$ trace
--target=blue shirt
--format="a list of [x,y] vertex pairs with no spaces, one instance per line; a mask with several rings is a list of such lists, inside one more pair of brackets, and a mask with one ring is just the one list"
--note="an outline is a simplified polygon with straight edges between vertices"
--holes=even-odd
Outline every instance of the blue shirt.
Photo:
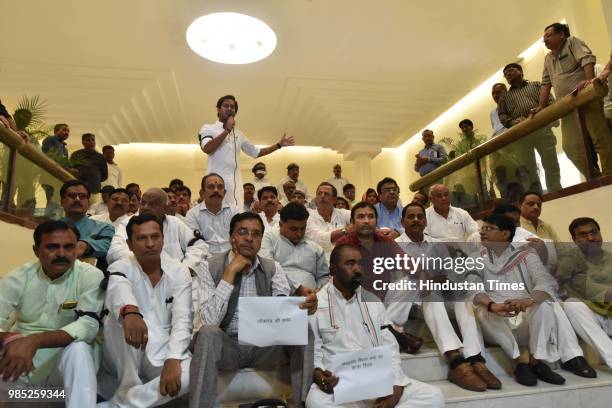
[[415,170],[418,171],[421,176],[424,176],[438,167],[442,164],[447,161],[447,154],[443,146],[435,143],[430,146],[426,146],[417,154],[421,157],[428,157],[429,161],[423,164],[419,168],[415,163]]
[[66,147],[66,143],[57,135],[50,136],[45,138],[42,144],[42,149],[43,153],[48,153],[52,151],[55,151],[65,158],[68,158],[68,151]]
[[404,228],[401,222],[402,218],[402,207],[399,200],[397,206],[392,212],[389,212],[385,206],[380,202],[374,205],[377,211],[377,228],[389,228],[398,231],[400,234],[404,232]]
[[92,257],[100,259],[105,259],[115,232],[113,225],[93,220],[85,216],[83,218],[76,222],[67,217],[62,220],[75,226],[80,234],[80,240],[86,242],[89,246],[88,251],[82,256],[87,257]]

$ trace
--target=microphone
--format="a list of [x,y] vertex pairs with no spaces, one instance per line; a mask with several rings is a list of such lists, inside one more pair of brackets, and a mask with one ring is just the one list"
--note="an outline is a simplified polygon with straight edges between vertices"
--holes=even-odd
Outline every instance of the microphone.
[[[226,120],[223,125],[224,129],[226,129],[227,131],[226,123],[227,125],[227,121],[230,117],[234,117],[235,116],[235,112],[230,112],[227,116]],[[234,127],[232,125],[232,128],[228,130],[228,134],[231,130],[232,132]]]

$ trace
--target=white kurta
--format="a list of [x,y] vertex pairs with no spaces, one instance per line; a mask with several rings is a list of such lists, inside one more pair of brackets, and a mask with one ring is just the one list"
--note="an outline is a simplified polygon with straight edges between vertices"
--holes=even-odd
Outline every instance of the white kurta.
[[[335,354],[343,353],[385,345],[391,348],[393,361],[392,366],[394,385],[406,387],[398,407],[439,407],[444,406],[444,398],[438,388],[410,379],[403,373],[397,342],[390,331],[380,327],[391,323],[387,319],[385,308],[381,302],[362,302],[361,298],[363,290],[360,286],[353,297],[347,301],[331,280],[318,292],[318,306],[317,313],[310,318],[310,324],[315,338],[314,347],[314,367],[326,370],[331,367],[332,359]],[[335,407],[332,396],[322,392],[314,383],[307,397],[306,406],[314,408]],[[366,321],[362,312],[364,307],[371,319],[370,325]],[[363,406],[358,404],[349,406]]]
[[[208,246],[203,240],[198,240],[191,246],[187,246],[194,237],[193,231],[175,216],[166,215],[163,224],[164,245],[162,255],[179,261],[194,271],[202,263],[208,254]],[[107,256],[107,261],[110,264],[124,257],[128,257],[132,254],[126,242],[127,236],[126,228],[129,218],[126,218],[116,229]]]
[[313,289],[319,288],[327,282],[329,275],[329,267],[323,250],[320,245],[310,240],[305,238],[296,245],[282,235],[278,229],[273,230],[266,230],[262,242],[261,248],[259,254],[279,262],[287,274],[293,288],[297,288],[301,285]]
[[306,237],[320,245],[324,250],[328,259],[334,247],[334,243],[331,242],[331,232],[337,229],[348,227],[350,224],[350,211],[345,209],[340,209],[334,208],[331,217],[330,222],[326,222],[320,214],[317,209],[309,210],[310,215],[308,219],[306,233]]
[[[104,362],[103,377],[113,376],[120,383],[110,402],[119,404],[129,402],[135,406],[149,406],[172,399],[159,395],[159,374],[167,358],[181,360],[182,375],[181,382],[181,394],[187,393],[189,366],[191,355],[188,349],[193,327],[193,316],[190,273],[185,266],[172,259],[162,259],[162,277],[154,287],[134,256],[121,259],[109,266],[108,272],[122,272],[125,276],[110,275],[105,301],[110,313],[104,325],[104,335],[105,339],[103,355]],[[148,329],[148,341],[144,352],[136,349],[126,343],[123,328],[123,319],[120,315],[120,309],[127,305],[137,305]],[[106,384],[113,383],[112,379],[104,378],[100,381]]]
[[478,225],[474,219],[470,216],[468,212],[462,209],[450,206],[448,217],[446,218],[436,212],[434,208],[430,207],[426,209],[427,226],[424,232],[431,237],[440,241],[449,242],[459,242],[467,240],[469,236],[478,231]]
[[278,230],[280,218],[280,214],[279,213],[275,213],[273,217],[271,222],[268,222],[266,215],[262,212],[260,212],[259,215],[264,223],[265,231],[277,229],[275,230]]
[[111,215],[107,212],[102,214],[96,215],[92,215],[90,218],[97,221],[102,222],[113,225],[116,230],[124,221],[129,220],[130,216],[126,214],[117,218],[115,221],[111,221],[110,216]]
[[[244,134],[239,130],[235,128],[226,137],[216,151],[208,156],[208,166],[206,174],[217,173],[224,179],[225,187],[227,191],[223,201],[238,208],[242,208],[244,199],[243,190],[243,184],[240,169],[240,151],[254,158],[258,157],[260,152],[260,148],[252,144]],[[216,123],[203,125],[199,133],[201,149],[214,138],[221,134],[224,130],[222,122],[218,121]]]

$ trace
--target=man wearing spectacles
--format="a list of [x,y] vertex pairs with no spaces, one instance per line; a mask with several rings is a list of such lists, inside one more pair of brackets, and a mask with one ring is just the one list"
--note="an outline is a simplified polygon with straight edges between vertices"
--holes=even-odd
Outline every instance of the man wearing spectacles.
[[604,244],[599,224],[596,220],[586,217],[582,217],[573,220],[568,227],[573,240],[577,247],[565,253],[560,259],[557,274],[560,283],[569,296],[562,305],[572,325],[580,337],[598,352],[608,367],[612,368],[612,300],[612,252]]
[[66,215],[64,221],[74,226],[79,230],[80,238],[77,244],[76,254],[79,259],[94,258],[97,260],[96,264],[101,270],[105,270],[107,265],[106,258],[113,237],[115,232],[113,225],[91,219],[86,216],[89,207],[90,191],[86,184],[79,180],[71,180],[64,183],[60,190],[61,204]]
[[382,234],[393,240],[400,236],[404,232],[404,228],[401,222],[402,206],[399,197],[400,189],[395,180],[385,176],[377,185],[377,191],[380,201],[375,206],[378,215],[377,222],[377,226]]
[[233,216],[229,227],[231,249],[208,258],[208,272],[203,274],[200,285],[202,292],[200,315],[203,325],[196,336],[191,372],[190,406],[209,408],[216,407],[218,370],[234,370],[248,367],[273,368],[290,363],[294,405],[297,406],[305,398],[304,391],[306,380],[311,377],[313,365],[312,355],[305,356],[303,346],[281,346],[261,347],[241,345],[238,342],[238,303],[240,297],[269,296],[288,296],[293,293],[298,296],[306,296],[306,302],[299,307],[308,310],[308,314],[315,314],[317,305],[315,292],[302,286],[296,289],[292,287],[282,266],[273,260],[259,255],[265,225],[258,214],[247,212]]

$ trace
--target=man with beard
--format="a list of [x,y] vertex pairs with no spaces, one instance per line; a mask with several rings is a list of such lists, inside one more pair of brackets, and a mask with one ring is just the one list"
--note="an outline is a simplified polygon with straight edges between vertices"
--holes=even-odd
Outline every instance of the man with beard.
[[91,216],[90,219],[101,222],[104,222],[112,225],[116,228],[128,217],[127,213],[129,208],[129,199],[128,192],[122,188],[115,188],[109,195],[107,202],[108,211],[102,214]]
[[[463,299],[454,299],[450,296],[442,297],[432,293],[420,301],[425,321],[441,354],[445,357],[449,365],[448,380],[463,388],[474,391],[482,391],[501,388],[501,381],[490,372],[481,353],[483,344],[482,335],[477,326],[473,310]],[[424,233],[427,223],[425,208],[417,203],[412,203],[403,208],[402,221],[405,231],[396,241],[407,254],[413,257],[419,257],[424,255],[426,259],[438,259],[444,261],[451,257],[444,243],[436,241]],[[408,320],[412,302],[393,302],[387,306],[387,312],[396,329],[401,330]],[[460,276],[454,270],[424,268],[425,278],[434,281],[458,280]],[[454,313],[463,341],[457,336],[448,315],[451,309]]]
[[261,211],[260,215],[265,226],[266,230],[273,229],[278,227],[280,217],[278,211],[278,198],[277,200],[278,193],[276,188],[272,186],[261,187],[257,194],[259,201],[259,207]]
[[[191,372],[190,407],[211,408],[217,404],[217,382],[219,370],[234,370],[248,367],[267,368],[276,368],[289,362],[291,373],[293,407],[301,406],[304,397],[305,385],[312,372],[312,355],[304,353],[305,346],[281,346],[259,347],[238,344],[239,298],[250,296],[289,296],[293,292],[284,270],[278,262],[260,255],[259,252],[264,231],[264,225],[259,215],[249,212],[234,215],[231,221],[229,231],[232,249],[207,258],[208,270],[203,276],[201,281],[202,295],[200,314],[203,325],[196,336]],[[314,315],[317,306],[315,292],[302,286],[294,294],[298,296],[306,296],[306,301],[299,306]]]
[[295,142],[293,136],[288,137],[284,134],[278,143],[262,148],[253,145],[241,131],[235,128],[236,122],[235,117],[238,111],[238,103],[233,95],[226,95],[219,98],[216,105],[218,119],[216,123],[203,125],[199,133],[200,147],[208,156],[208,163],[207,174],[218,173],[226,182],[227,193],[224,197],[225,202],[241,209],[243,205],[242,179],[240,172],[240,150],[253,158],[265,156],[287,146],[293,146]]
[[328,266],[323,249],[319,245],[305,237],[306,225],[310,214],[304,206],[296,203],[288,203],[280,212],[279,228],[266,229],[261,247],[260,254],[279,262],[285,271],[293,287],[304,286],[311,289],[320,288],[328,281]]
[[557,271],[557,277],[568,297],[562,305],[572,325],[581,339],[597,350],[607,366],[612,368],[612,306],[612,253],[607,249],[603,248],[603,240],[599,225],[593,218],[582,217],[573,220],[570,224],[569,229],[573,240],[577,247],[563,255],[560,260]]
[[[506,354],[516,362],[514,373],[517,383],[527,386],[535,386],[538,380],[561,386],[566,380],[542,361],[554,362],[561,359],[565,368],[580,376],[592,378],[597,374],[584,359],[576,337],[564,313],[554,312],[561,307],[557,302],[557,284],[545,268],[537,254],[528,247],[517,248],[511,243],[515,230],[513,221],[504,215],[491,215],[484,218],[480,234],[484,249],[480,252],[485,268],[469,273],[474,283],[481,283],[483,289],[474,291],[473,302],[477,309],[476,314],[485,335],[501,347]],[[572,355],[568,355],[567,350],[572,351]],[[568,330],[559,330],[567,326]]]
[[191,358],[188,348],[192,332],[192,309],[191,280],[188,269],[175,260],[161,257],[164,241],[161,222],[151,214],[132,216],[127,225],[128,245],[133,254],[114,263],[109,268],[109,277],[105,300],[110,313],[104,324],[103,368],[100,384],[101,392],[108,400],[97,407],[132,406],[149,406],[161,405],[189,391],[189,366]]
[[215,173],[211,173],[203,177],[201,184],[201,188],[204,193],[204,201],[190,210],[187,214],[185,222],[190,228],[199,232],[209,247],[210,254],[215,254],[224,252],[230,249],[229,234],[228,234],[230,222],[233,216],[239,212],[238,208],[227,203],[224,199],[226,192],[224,180],[221,176]]
[[361,286],[362,274],[362,256],[360,250],[348,244],[335,246],[330,258],[330,272],[332,279],[317,293],[319,309],[310,323],[315,336],[315,354],[313,381],[306,402],[307,408],[322,408],[341,407],[334,403],[333,391],[340,380],[330,370],[334,355],[386,345],[392,349],[393,394],[370,401],[361,401],[358,406],[390,407],[404,408],[413,407],[444,407],[444,396],[438,388],[409,378],[403,373],[396,341],[389,331],[384,328],[390,324],[383,305],[376,297]]
[[[394,280],[399,280],[411,271],[396,271],[399,277],[392,277],[389,271],[382,274],[374,274],[373,269],[374,258],[394,258],[398,255],[403,256],[404,252],[392,239],[376,231],[377,219],[377,212],[374,206],[366,202],[359,202],[351,211],[351,232],[335,241],[335,245],[349,244],[360,250],[363,258],[365,275],[363,285],[367,290],[373,293],[388,306],[392,303],[399,303],[399,300],[392,296],[387,297],[387,290],[375,290],[373,281],[381,279],[384,283]],[[394,332],[402,352],[413,354],[417,352],[422,345],[422,339],[404,331],[402,327],[401,331]]]
[[64,183],[60,190],[61,204],[66,215],[64,221],[74,226],[79,230],[80,238],[77,244],[76,255],[79,259],[94,258],[97,260],[96,264],[101,270],[105,270],[107,265],[105,259],[109,250],[115,231],[114,227],[106,223],[93,220],[86,215],[89,206],[90,192],[86,184],[79,180],[71,180]]
[[7,388],[16,389],[16,385],[10,382],[17,381],[38,387],[64,387],[67,408],[93,407],[96,402],[96,370],[91,346],[99,330],[98,316],[102,309],[103,295],[99,287],[104,274],[96,268],[77,260],[79,233],[75,227],[62,221],[51,221],[40,224],[35,230],[33,249],[38,261],[30,262],[9,273],[0,280],[0,342],[2,346],[0,357],[0,387],[5,393]]

